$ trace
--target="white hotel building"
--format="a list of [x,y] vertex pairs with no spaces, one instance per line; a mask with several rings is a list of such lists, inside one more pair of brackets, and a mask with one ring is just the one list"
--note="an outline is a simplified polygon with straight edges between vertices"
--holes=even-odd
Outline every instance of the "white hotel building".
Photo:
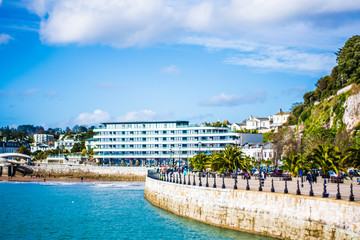
[[98,159],[100,163],[125,164],[138,164],[142,165],[147,163],[156,164],[169,164],[173,162],[184,164],[190,158],[200,152],[205,153],[222,150],[225,146],[236,144],[240,146],[247,143],[253,143],[262,142],[263,138],[262,134],[236,133],[229,128],[225,127],[214,127],[194,125],[189,125],[189,121],[158,121],[156,122],[114,122],[104,123],[98,128],[94,129],[94,136],[95,140],[94,157]]

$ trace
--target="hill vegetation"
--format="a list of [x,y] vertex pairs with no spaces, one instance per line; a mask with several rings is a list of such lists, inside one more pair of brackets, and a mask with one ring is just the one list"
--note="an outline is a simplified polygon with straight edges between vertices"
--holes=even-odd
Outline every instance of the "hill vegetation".
[[[332,70],[331,75],[322,77],[315,84],[315,90],[304,94],[302,103],[296,105],[291,109],[291,114],[285,127],[276,132],[269,135],[269,139],[275,143],[277,154],[281,155],[286,158],[290,157],[290,153],[304,155],[304,158],[311,155],[321,146],[332,146],[337,153],[345,154],[348,149],[352,148],[359,149],[358,141],[360,126],[359,122],[352,123],[354,127],[349,129],[345,122],[344,114],[346,111],[346,103],[349,97],[355,95],[360,97],[360,58],[360,36],[353,36],[345,43],[344,47],[339,49],[336,53],[337,59],[337,65]],[[357,117],[353,117],[351,121],[359,121]]]

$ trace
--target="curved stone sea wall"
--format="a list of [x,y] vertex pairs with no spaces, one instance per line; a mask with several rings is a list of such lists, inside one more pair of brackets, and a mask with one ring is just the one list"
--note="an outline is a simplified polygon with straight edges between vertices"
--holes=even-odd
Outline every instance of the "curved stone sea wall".
[[278,193],[253,191],[209,188],[177,184],[155,180],[147,177],[145,187],[145,198],[154,205],[178,215],[197,220],[215,226],[282,239],[360,239],[360,204],[357,202],[350,202],[343,200],[338,200]]

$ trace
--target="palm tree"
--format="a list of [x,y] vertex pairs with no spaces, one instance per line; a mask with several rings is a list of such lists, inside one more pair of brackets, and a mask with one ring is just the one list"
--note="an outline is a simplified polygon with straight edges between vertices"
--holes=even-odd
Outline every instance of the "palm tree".
[[346,171],[343,166],[344,166],[344,161],[347,159],[342,156],[342,155],[340,151],[335,147],[331,145],[319,145],[314,149],[312,150],[312,154],[307,158],[313,161],[314,161],[315,165],[322,170],[323,174],[323,178],[329,178],[329,171],[334,170],[338,175],[340,171]]
[[298,154],[290,153],[289,157],[285,158],[284,157],[283,165],[283,169],[287,171],[291,174],[292,177],[295,177],[299,172],[299,171],[301,164],[301,158]]
[[252,163],[253,159],[248,156],[246,156],[241,159],[242,160],[241,165],[242,165],[241,169],[247,172],[251,172],[251,171],[254,167],[254,165]]
[[220,152],[214,152],[211,156],[210,161],[211,159],[211,166],[212,170],[217,171],[226,172],[224,171],[232,172],[238,168],[243,169],[247,169],[250,162],[245,159],[244,154],[238,147],[233,145],[230,145],[226,147]]
[[231,145],[227,145],[222,152],[222,156],[225,164],[226,169],[228,169],[230,173],[231,172],[232,172],[238,168],[242,168],[244,166],[241,166],[242,161],[241,160],[243,157],[243,153],[237,146]]
[[224,164],[223,157],[221,152],[216,152],[212,153],[210,160],[211,160],[211,169],[215,171],[222,171],[223,167],[224,169]]
[[210,157],[207,155],[203,153],[199,154],[198,154],[193,157],[189,159],[189,165],[190,167],[199,171],[203,171],[207,168],[211,166],[211,164]]
[[360,168],[360,149],[357,147],[353,148],[348,148],[345,152],[347,155],[344,160],[350,166],[356,168]]

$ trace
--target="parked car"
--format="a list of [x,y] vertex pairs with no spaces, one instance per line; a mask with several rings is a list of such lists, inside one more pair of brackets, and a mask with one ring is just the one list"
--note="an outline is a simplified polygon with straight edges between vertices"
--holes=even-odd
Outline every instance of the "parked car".
[[283,169],[278,168],[276,169],[275,170],[272,174],[272,176],[279,177],[281,177],[283,174]]

